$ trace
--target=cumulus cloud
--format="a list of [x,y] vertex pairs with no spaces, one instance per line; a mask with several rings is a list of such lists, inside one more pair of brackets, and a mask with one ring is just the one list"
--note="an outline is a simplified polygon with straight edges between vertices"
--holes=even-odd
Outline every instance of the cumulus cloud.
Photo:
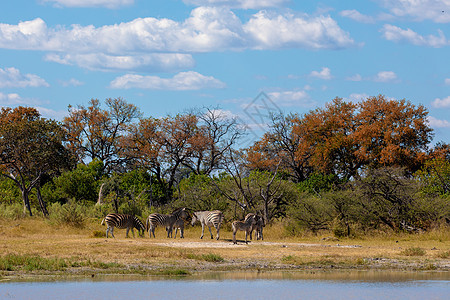
[[377,82],[391,82],[397,80],[397,76],[395,72],[389,71],[382,71],[378,73],[377,74],[373,80]]
[[362,81],[363,79],[361,75],[360,74],[356,74],[352,76],[346,78],[346,80],[353,81]]
[[405,42],[420,46],[427,46],[437,48],[446,46],[450,44],[441,30],[438,30],[438,35],[433,35],[423,36],[410,29],[409,28],[405,30],[393,25],[387,24],[383,26],[381,31],[384,37],[388,40],[396,42]]
[[450,78],[446,78],[444,81],[446,85],[450,85]]
[[0,92],[0,106],[8,106],[22,104],[23,102],[21,98],[18,94],[14,93],[6,94]]
[[62,86],[67,87],[72,86],[76,86],[74,87],[84,85],[84,83],[74,78],[72,78],[66,81],[60,80],[59,82]]
[[311,107],[317,104],[311,98],[309,94],[304,90],[295,90],[291,91],[279,91],[269,92],[268,95],[277,105],[288,106],[294,106]]
[[128,6],[134,4],[134,0],[41,0],[42,2],[47,3],[47,2],[56,5],[54,6],[75,7],[104,7],[112,9],[117,8],[124,6]]
[[63,55],[52,53],[45,56],[46,60],[68,65],[76,65],[80,67],[92,70],[109,71],[125,71],[130,70],[152,72],[162,72],[177,71],[181,69],[190,68],[196,64],[191,54],[165,53],[155,53],[132,56],[118,56],[108,55],[101,53],[79,54],[67,54]]
[[450,22],[450,1],[446,0],[399,0],[395,1],[389,0],[379,0],[384,7],[388,8],[391,13],[397,16],[404,17],[411,17],[417,21],[430,20],[434,22],[441,23],[446,23]]
[[441,120],[431,116],[427,116],[429,117],[427,119],[431,127],[438,128],[449,128],[450,126],[450,122],[446,120]]
[[163,78],[156,76],[146,76],[131,74],[124,75],[115,79],[110,83],[110,88],[123,89],[135,88],[157,90],[194,90],[214,88],[224,88],[225,84],[219,80],[211,76],[205,76],[196,72],[191,71],[187,72],[181,72],[177,74],[172,78]]
[[69,28],[62,27],[48,28],[45,22],[39,18],[29,21],[21,22],[17,25],[0,24],[0,47],[8,49],[35,50],[74,53],[105,53],[111,55],[124,55],[131,52],[143,53],[156,52],[168,52],[177,53],[234,50],[287,48],[336,49],[351,47],[355,44],[347,32],[343,31],[331,17],[327,16],[312,17],[298,16],[291,14],[271,14],[265,11],[261,11],[251,16],[247,23],[243,23],[232,11],[226,8],[214,7],[199,7],[192,11],[190,17],[183,22],[179,22],[168,19],[146,18],[140,18],[124,23],[99,27],[90,26],[73,25]]
[[321,79],[328,80],[332,78],[331,72],[329,68],[325,67],[323,67],[321,71],[312,71],[309,76]]
[[193,5],[198,6],[222,6],[234,8],[250,9],[254,9],[272,7],[277,7],[282,5],[288,2],[288,0],[183,0],[184,3]]
[[373,17],[362,14],[356,10],[352,9],[354,10],[345,10],[340,12],[340,15],[354,20],[358,22],[365,23],[374,23],[375,21],[375,19]]
[[432,106],[436,108],[449,108],[450,106],[450,96],[447,97],[442,99],[438,98],[437,98],[432,102]]
[[43,79],[36,75],[32,74],[23,74],[17,69],[13,67],[9,68],[4,69],[0,68],[0,88],[6,88],[17,87],[21,88],[28,87],[49,87],[50,85]]

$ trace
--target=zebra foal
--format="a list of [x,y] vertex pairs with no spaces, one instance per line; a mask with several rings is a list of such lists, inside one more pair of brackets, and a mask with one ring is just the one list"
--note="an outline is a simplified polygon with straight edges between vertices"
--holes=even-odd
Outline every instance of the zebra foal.
[[244,222],[249,218],[253,216],[255,217],[256,223],[256,224],[251,227],[250,234],[250,240],[252,240],[252,233],[254,229],[255,231],[255,236],[257,240],[263,240],[263,234],[264,220],[262,217],[253,213],[250,213],[245,216]]
[[[179,229],[180,231],[180,238],[184,238],[184,224],[185,220],[181,219],[178,220],[174,222],[172,230],[170,233],[170,237],[172,237],[173,228],[175,228],[175,234],[174,238],[176,238]],[[169,231],[169,227],[166,227],[166,231],[170,232]]]
[[126,235],[127,239],[130,228],[134,238],[134,232],[133,228],[137,228],[139,236],[143,236],[145,229],[144,224],[135,216],[123,214],[113,213],[109,214],[102,220],[101,225],[107,225],[106,234],[107,239],[109,231],[114,239],[115,237],[113,233],[115,226],[119,229],[126,229]]
[[179,219],[184,220],[188,218],[189,214],[186,208],[181,208],[176,210],[171,214],[167,215],[163,214],[155,213],[149,215],[146,221],[146,229],[148,230],[150,238],[153,236],[155,239],[155,230],[158,225],[166,228],[167,232],[167,236],[169,239],[169,235],[172,235],[173,226]]
[[235,221],[232,223],[233,237],[233,244],[237,244],[236,238],[236,234],[238,230],[243,231],[245,231],[245,243],[248,244],[247,237],[250,232],[251,231],[253,226],[256,225],[257,221],[256,215],[251,215],[253,216],[249,216],[246,220],[242,221]]
[[223,220],[223,214],[222,212],[218,210],[213,210],[215,211],[202,211],[194,212],[192,218],[191,225],[194,226],[195,222],[199,221],[201,223],[202,227],[202,234],[200,238],[202,239],[204,235],[204,230],[205,226],[208,226],[210,232],[211,238],[212,239],[213,239],[213,235],[211,229],[213,225],[216,230],[217,234],[216,239],[219,240],[220,228],[221,224]]

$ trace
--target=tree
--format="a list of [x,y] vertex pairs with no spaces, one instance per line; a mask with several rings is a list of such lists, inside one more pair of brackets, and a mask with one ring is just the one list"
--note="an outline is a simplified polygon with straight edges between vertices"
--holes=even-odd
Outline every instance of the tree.
[[273,172],[279,163],[279,171],[287,175],[295,182],[302,182],[312,173],[313,169],[309,164],[309,160],[311,156],[311,148],[306,146],[303,136],[294,132],[294,125],[298,132],[301,121],[299,116],[295,114],[287,115],[280,114],[272,116],[272,123],[270,126],[270,131],[264,134],[263,138],[252,146],[246,149],[246,158],[251,169],[265,170]]
[[108,98],[105,102],[107,109],[100,108],[100,101],[96,99],[91,99],[88,107],[80,106],[76,109],[69,106],[69,115],[63,120],[64,126],[68,133],[68,146],[73,152],[77,154],[78,162],[83,162],[86,157],[90,160],[98,159],[104,162],[104,166],[107,173],[121,168],[126,161],[122,155],[123,151],[121,140],[127,133],[128,127],[135,119],[141,116],[139,109],[135,105],[127,103],[123,98]]
[[429,126],[427,119],[428,111],[423,105],[416,106],[410,102],[405,100],[390,100],[381,95],[374,97],[370,97],[363,101],[359,105],[359,111],[356,117],[358,125],[355,135],[355,140],[358,144],[357,157],[361,160],[363,164],[371,168],[376,168],[392,166],[393,167],[404,167],[411,173],[417,171],[423,163],[426,157],[427,146],[430,142],[432,137],[432,130]]
[[18,107],[14,109],[8,108],[2,108],[0,115],[0,163],[2,167],[1,175],[6,177],[14,181],[21,191],[25,210],[26,208],[32,216],[29,194],[33,188],[37,188],[38,199],[42,211],[44,215],[48,215],[45,203],[40,194],[40,182],[43,175],[61,171],[70,166],[71,156],[67,150],[63,145],[65,138],[65,133],[56,121],[41,118],[39,112],[33,108]]
[[[315,172],[337,175],[341,178],[358,178],[363,171],[369,168],[391,167],[405,167],[410,175],[421,167],[427,156],[427,147],[432,137],[432,129],[428,126],[427,118],[428,112],[422,105],[416,106],[405,100],[389,100],[381,95],[370,97],[357,104],[345,102],[340,98],[335,98],[323,108],[319,108],[301,116],[280,116],[273,122],[270,132],[265,134],[263,138],[248,150],[247,158],[251,167],[271,170],[275,168],[277,158],[282,160],[281,170],[287,170],[295,182],[301,182]],[[441,147],[438,153],[449,153],[446,147]]]
[[222,110],[206,108],[206,112],[202,110],[195,114],[198,121],[198,132],[192,142],[192,152],[182,164],[196,174],[210,174],[215,170],[221,169],[225,153],[234,146],[243,133],[239,127],[236,118],[230,117]]

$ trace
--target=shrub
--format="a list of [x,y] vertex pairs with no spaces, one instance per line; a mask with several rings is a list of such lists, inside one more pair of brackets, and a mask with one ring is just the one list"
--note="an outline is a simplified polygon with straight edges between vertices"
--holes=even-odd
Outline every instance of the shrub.
[[404,249],[401,253],[402,255],[409,256],[422,256],[426,254],[425,250],[421,249],[423,248],[415,247],[409,247],[411,248]]
[[83,228],[85,224],[86,217],[85,216],[84,207],[75,203],[69,203],[62,205],[58,203],[53,203],[50,207],[49,212],[51,221],[59,225],[66,225],[79,228]]

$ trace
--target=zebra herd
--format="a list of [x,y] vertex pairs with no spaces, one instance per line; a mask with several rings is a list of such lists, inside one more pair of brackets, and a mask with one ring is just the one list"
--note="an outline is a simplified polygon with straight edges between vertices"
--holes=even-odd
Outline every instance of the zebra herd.
[[[173,230],[175,227],[175,239],[179,229],[180,231],[180,238],[184,238],[184,227],[185,221],[191,218],[187,208],[180,208],[169,214],[162,214],[156,213],[150,214],[146,220],[145,225],[135,216],[113,213],[109,214],[102,220],[101,225],[107,225],[106,234],[107,239],[109,232],[114,239],[113,231],[115,227],[119,229],[126,229],[126,238],[131,229],[134,238],[134,228],[138,230],[139,236],[143,236],[147,230],[151,239],[152,235],[155,239],[155,229],[159,226],[166,229],[168,238],[173,237]],[[245,231],[245,242],[248,243],[247,239],[248,234],[252,240],[252,232],[255,231],[255,236],[257,240],[263,240],[263,233],[264,221],[262,217],[253,213],[248,213],[243,221],[235,221],[232,223],[233,237],[233,243],[236,244],[236,233],[239,231]],[[209,230],[212,239],[214,238],[210,227],[214,227],[216,231],[216,239],[219,240],[220,234],[220,228],[223,221],[223,213],[217,209],[213,211],[201,211],[193,212],[191,223],[192,227],[198,220],[201,224],[202,228],[201,240],[203,238],[205,226],[207,226]]]

